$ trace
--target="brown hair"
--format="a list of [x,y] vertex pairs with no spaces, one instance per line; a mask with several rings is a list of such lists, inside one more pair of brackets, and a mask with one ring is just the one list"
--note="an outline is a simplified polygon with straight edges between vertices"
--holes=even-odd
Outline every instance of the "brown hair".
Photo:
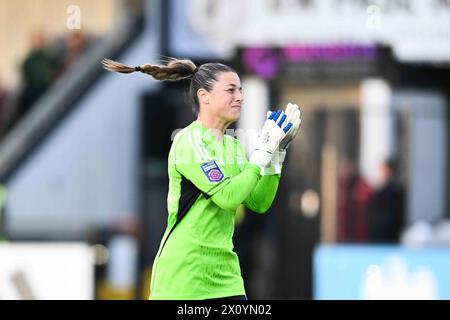
[[199,103],[197,95],[197,91],[202,88],[211,91],[217,79],[217,75],[222,72],[232,72],[237,73],[234,69],[226,65],[219,63],[206,63],[198,67],[189,59],[181,59],[169,58],[165,64],[145,64],[137,67],[133,67],[107,59],[103,59],[102,64],[105,69],[111,71],[123,73],[141,72],[150,75],[156,80],[177,81],[190,78],[190,85],[189,94],[193,107],[193,112],[198,113],[199,109]]

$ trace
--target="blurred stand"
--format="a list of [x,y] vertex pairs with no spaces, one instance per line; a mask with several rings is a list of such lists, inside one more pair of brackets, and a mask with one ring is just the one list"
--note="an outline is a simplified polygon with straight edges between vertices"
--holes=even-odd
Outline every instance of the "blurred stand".
[[352,243],[358,242],[361,243],[367,242],[369,238],[369,227],[371,224],[369,221],[368,210],[369,204],[372,199],[373,190],[366,180],[362,177],[354,163],[347,157],[343,157],[339,164],[338,198],[337,221],[338,228],[337,233],[337,242]]
[[137,299],[136,292],[138,268],[139,243],[138,228],[138,222],[135,217],[131,215],[119,221],[115,231],[109,238],[107,245],[109,256],[106,272],[106,277],[99,287],[99,299]]
[[[441,1],[424,2],[415,0],[371,5],[361,2],[342,3],[310,1],[236,1],[158,0],[134,1],[104,2],[97,6],[83,1],[86,23],[95,27],[79,31],[53,30],[47,42],[36,39],[36,50],[10,59],[6,65],[27,65],[23,85],[6,86],[2,111],[2,137],[0,147],[0,180],[8,190],[4,228],[9,241],[28,240],[40,241],[83,240],[95,246],[97,254],[96,277],[97,298],[147,299],[152,265],[167,220],[167,155],[174,132],[194,119],[185,97],[186,83],[158,83],[141,74],[125,75],[106,73],[101,69],[100,60],[107,57],[132,65],[161,60],[164,56],[187,57],[199,64],[212,61],[222,61],[235,67],[241,77],[245,98],[239,129],[259,129],[267,110],[281,109],[290,101],[298,103],[303,113],[300,134],[289,149],[276,200],[267,215],[239,212],[235,239],[249,298],[313,299],[314,295],[313,257],[317,245],[360,242],[362,256],[371,253],[369,243],[396,245],[403,230],[401,243],[446,243],[447,224],[439,224],[449,216],[449,112],[450,72],[448,55],[450,43],[447,38],[449,5]],[[0,30],[28,28],[11,46],[22,44],[35,29],[18,19]],[[139,226],[138,234],[117,227],[116,222],[130,214]],[[383,166],[383,180],[378,177],[380,163],[391,158],[399,160],[396,173]],[[45,20],[66,19],[65,7],[48,13]],[[349,259],[344,256],[342,273],[360,279],[362,274],[344,268]],[[30,16],[35,8],[23,0],[20,10]],[[18,102],[35,101],[19,112]],[[15,83],[7,74],[5,83]]]
[[444,220],[440,220],[433,224],[423,220],[419,220],[413,223],[403,230],[400,238],[401,244],[410,247],[427,247],[437,246],[450,247],[450,220],[446,219]]
[[5,222],[5,210],[7,199],[7,189],[2,185],[0,185],[0,242],[6,241]]

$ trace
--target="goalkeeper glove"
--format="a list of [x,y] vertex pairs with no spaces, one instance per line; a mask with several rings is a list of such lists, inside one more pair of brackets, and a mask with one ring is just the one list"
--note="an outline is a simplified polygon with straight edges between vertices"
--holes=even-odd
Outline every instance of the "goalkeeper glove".
[[[297,134],[301,123],[301,119],[300,118],[301,114],[298,105],[290,103],[288,103],[285,110],[285,113],[287,117],[287,121],[293,124],[292,128],[281,141],[278,149],[274,152],[269,166],[265,167],[262,171],[262,175],[269,175],[280,174],[286,155],[286,151]],[[268,118],[272,112],[270,110],[267,114]]]
[[291,122],[293,125],[292,130],[289,131],[280,143],[280,150],[286,151],[290,145],[292,141],[296,136],[299,130],[301,122],[301,113],[297,104],[288,103],[286,107],[285,113],[287,117],[287,121]]
[[290,122],[286,121],[287,117],[282,111],[277,111],[271,113],[264,124],[261,133],[256,143],[255,151],[251,154],[249,162],[258,165],[262,169],[269,164],[275,151],[277,151],[281,142],[291,130],[294,125]]

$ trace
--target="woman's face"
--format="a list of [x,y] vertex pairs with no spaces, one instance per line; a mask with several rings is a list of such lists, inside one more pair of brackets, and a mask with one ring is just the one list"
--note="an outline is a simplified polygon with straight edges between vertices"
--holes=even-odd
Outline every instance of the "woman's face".
[[235,72],[222,72],[217,75],[217,79],[211,91],[207,94],[208,96],[206,100],[205,111],[209,112],[213,115],[227,122],[233,122],[239,119],[243,100],[242,89],[239,77]]

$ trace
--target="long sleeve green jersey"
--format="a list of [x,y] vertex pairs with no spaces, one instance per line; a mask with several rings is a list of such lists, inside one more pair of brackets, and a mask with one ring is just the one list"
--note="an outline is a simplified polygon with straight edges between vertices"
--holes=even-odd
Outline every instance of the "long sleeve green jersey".
[[236,208],[242,204],[255,212],[264,213],[271,205],[278,187],[280,175],[261,176],[259,167],[247,161],[245,151],[239,140],[227,135],[220,141],[197,120],[176,135],[171,148],[168,161],[169,191],[167,200],[168,210],[167,226],[153,265],[150,293],[150,299],[205,299],[239,295],[244,295],[245,291],[240,269],[238,257],[233,250],[233,238]]

